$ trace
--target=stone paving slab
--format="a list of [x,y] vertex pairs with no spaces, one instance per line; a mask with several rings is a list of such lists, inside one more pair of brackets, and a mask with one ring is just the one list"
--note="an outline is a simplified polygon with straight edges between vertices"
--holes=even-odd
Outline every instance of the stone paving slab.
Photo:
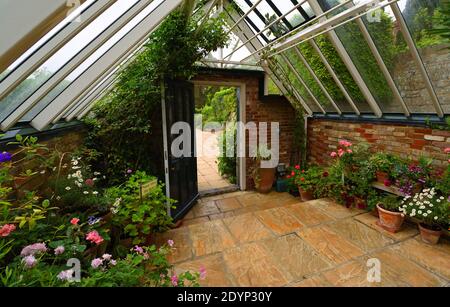
[[[406,224],[400,232],[393,234],[382,229],[375,224],[377,218],[369,213],[348,209],[327,199],[303,202],[287,193],[272,192],[267,194],[260,194],[253,192],[235,192],[201,199],[186,217],[181,227],[156,236],[153,241],[158,244],[164,244],[170,239],[174,240],[176,248],[169,259],[175,266],[177,273],[186,270],[198,271],[202,265],[207,269],[207,278],[200,283],[204,286],[290,286],[295,287],[344,286],[450,286],[450,240],[442,238],[440,243],[434,246],[423,243],[414,225]],[[370,267],[366,261],[373,258],[378,259],[381,265],[381,282],[368,282],[367,277]]]

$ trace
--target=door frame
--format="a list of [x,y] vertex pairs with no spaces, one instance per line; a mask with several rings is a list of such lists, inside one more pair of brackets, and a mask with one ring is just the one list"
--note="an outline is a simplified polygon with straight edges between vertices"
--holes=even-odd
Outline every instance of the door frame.
[[[193,80],[192,83],[196,86],[228,86],[233,87],[240,88],[239,107],[238,105],[239,113],[239,121],[246,123],[246,82],[212,81],[207,81],[209,80],[201,81]],[[239,188],[242,192],[246,190],[246,157],[240,157],[237,159],[238,169],[238,182]],[[246,152],[246,144],[245,129],[242,131],[238,128],[236,139],[238,152]]]

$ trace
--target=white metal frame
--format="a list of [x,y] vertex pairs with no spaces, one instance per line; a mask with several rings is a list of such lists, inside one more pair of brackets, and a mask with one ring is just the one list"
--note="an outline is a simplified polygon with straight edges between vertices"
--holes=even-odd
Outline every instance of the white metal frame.
[[60,69],[54,74],[28,98],[22,103],[9,115],[5,118],[1,124],[2,130],[6,130],[13,126],[18,121],[63,80],[74,70],[81,65],[86,60],[97,50],[126,25],[138,14],[154,0],[142,0],[137,2],[115,21],[97,37],[92,41],[75,56],[71,59]]
[[164,18],[177,7],[181,4],[182,0],[173,0],[169,1],[165,0],[157,7],[98,60],[74,81],[69,85],[67,89],[38,114],[30,123],[36,129],[40,131],[50,124],[59,113],[64,111],[73,101],[79,95],[93,84],[97,78],[114,65],[116,61],[123,55],[137,47],[134,45],[141,41],[159,25],[163,18]]
[[[81,22],[71,22],[65,26],[62,30],[57,33],[35,52],[31,55],[4,79],[0,84],[0,100],[4,98],[17,86],[44,63],[48,59],[57,51],[87,26],[96,18],[114,3],[117,0],[98,0],[86,9],[80,16]],[[32,1],[33,3],[38,1]]]

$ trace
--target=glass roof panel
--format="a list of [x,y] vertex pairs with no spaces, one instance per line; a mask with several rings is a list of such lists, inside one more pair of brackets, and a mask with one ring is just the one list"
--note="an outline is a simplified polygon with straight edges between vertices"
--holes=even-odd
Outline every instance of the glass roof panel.
[[[26,99],[69,61],[116,20],[132,6],[137,0],[119,0],[115,3],[60,49],[25,80],[13,91],[6,97],[0,101],[0,120],[2,120],[21,103]],[[74,75],[73,73],[67,77],[67,80],[74,80]],[[87,67],[82,64],[76,71]],[[99,54],[99,49],[93,54]]]
[[[93,64],[101,57],[123,37],[127,34],[141,21],[155,9],[163,0],[156,0],[149,5],[136,16],[125,26],[121,29],[104,44],[99,48],[85,61],[70,74],[69,74],[67,78],[59,84],[26,114],[20,121],[30,121],[46,107],[49,105],[54,98],[60,94],[74,81]],[[121,0],[125,2],[129,0]]]
[[[444,0],[400,0],[398,4],[400,8],[416,47],[423,62],[435,92],[445,113],[450,114],[450,80],[448,68],[447,64],[450,58],[449,43],[444,38],[432,32],[436,29],[444,28],[444,20],[441,13],[443,9]],[[404,84],[403,92],[413,95],[418,92],[416,88],[424,83],[411,77],[409,84]],[[398,69],[405,69],[399,72],[402,76],[407,76],[408,66],[412,64],[411,58],[407,56],[402,56],[403,61],[398,63]],[[422,111],[426,113],[435,113],[435,106],[428,107]]]

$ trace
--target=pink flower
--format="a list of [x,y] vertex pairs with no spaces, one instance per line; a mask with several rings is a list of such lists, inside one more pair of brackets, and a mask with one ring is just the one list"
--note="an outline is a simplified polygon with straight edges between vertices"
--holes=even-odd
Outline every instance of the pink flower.
[[0,237],[6,237],[17,228],[16,227],[14,224],[6,224],[0,228]]
[[205,267],[203,266],[201,266],[199,271],[200,275],[200,279],[203,280],[206,278],[206,272],[207,274]]
[[346,140],[341,140],[340,142],[339,140],[339,145],[346,147],[348,147],[352,146],[352,143]]
[[73,277],[73,273],[75,272],[71,269],[63,271],[61,271],[56,277],[62,281],[70,281]]
[[135,251],[140,254],[143,254],[144,252],[143,248],[139,246],[136,245],[134,248],[134,252]]
[[58,246],[54,251],[55,255],[58,255],[63,254],[65,250],[64,246]]
[[110,261],[112,259],[112,255],[108,254],[104,254],[102,257],[103,260]]
[[337,156],[337,153],[333,151],[334,152],[331,152],[330,156],[334,158],[335,157]]
[[97,245],[101,244],[104,240],[99,234],[97,231],[90,231],[86,236],[86,240],[90,241],[91,243],[95,243]]
[[94,180],[92,179],[86,179],[85,182],[86,185],[91,187],[94,186]]
[[178,286],[178,279],[177,275],[174,274],[171,278],[171,282],[174,287]]
[[100,258],[96,258],[92,260],[91,263],[91,267],[95,269],[96,269],[102,265],[103,264],[103,260]]
[[47,248],[45,244],[43,243],[34,243],[36,244],[29,245],[23,248],[21,252],[21,256],[24,257],[32,255],[36,255],[35,254],[40,252],[45,253],[47,250]]
[[173,247],[174,243],[174,241],[172,240],[168,240],[167,242],[170,247]]
[[23,261],[24,265],[28,268],[30,268],[34,267],[37,263],[37,262],[36,258],[32,255],[29,255],[25,257],[24,256]]
[[116,260],[110,260],[109,264],[110,262],[110,265],[115,266],[117,264]]
[[76,218],[72,218],[70,222],[72,225],[77,225],[80,220],[81,219]]
[[300,165],[297,165],[296,164],[295,169],[299,170],[300,169]]
[[343,149],[339,149],[338,152],[338,156],[341,157],[343,156],[345,152],[344,151]]
[[448,147],[444,149],[444,152],[448,154],[450,154],[450,147]]
[[351,149],[347,149],[347,153],[349,153],[349,154],[353,152]]

